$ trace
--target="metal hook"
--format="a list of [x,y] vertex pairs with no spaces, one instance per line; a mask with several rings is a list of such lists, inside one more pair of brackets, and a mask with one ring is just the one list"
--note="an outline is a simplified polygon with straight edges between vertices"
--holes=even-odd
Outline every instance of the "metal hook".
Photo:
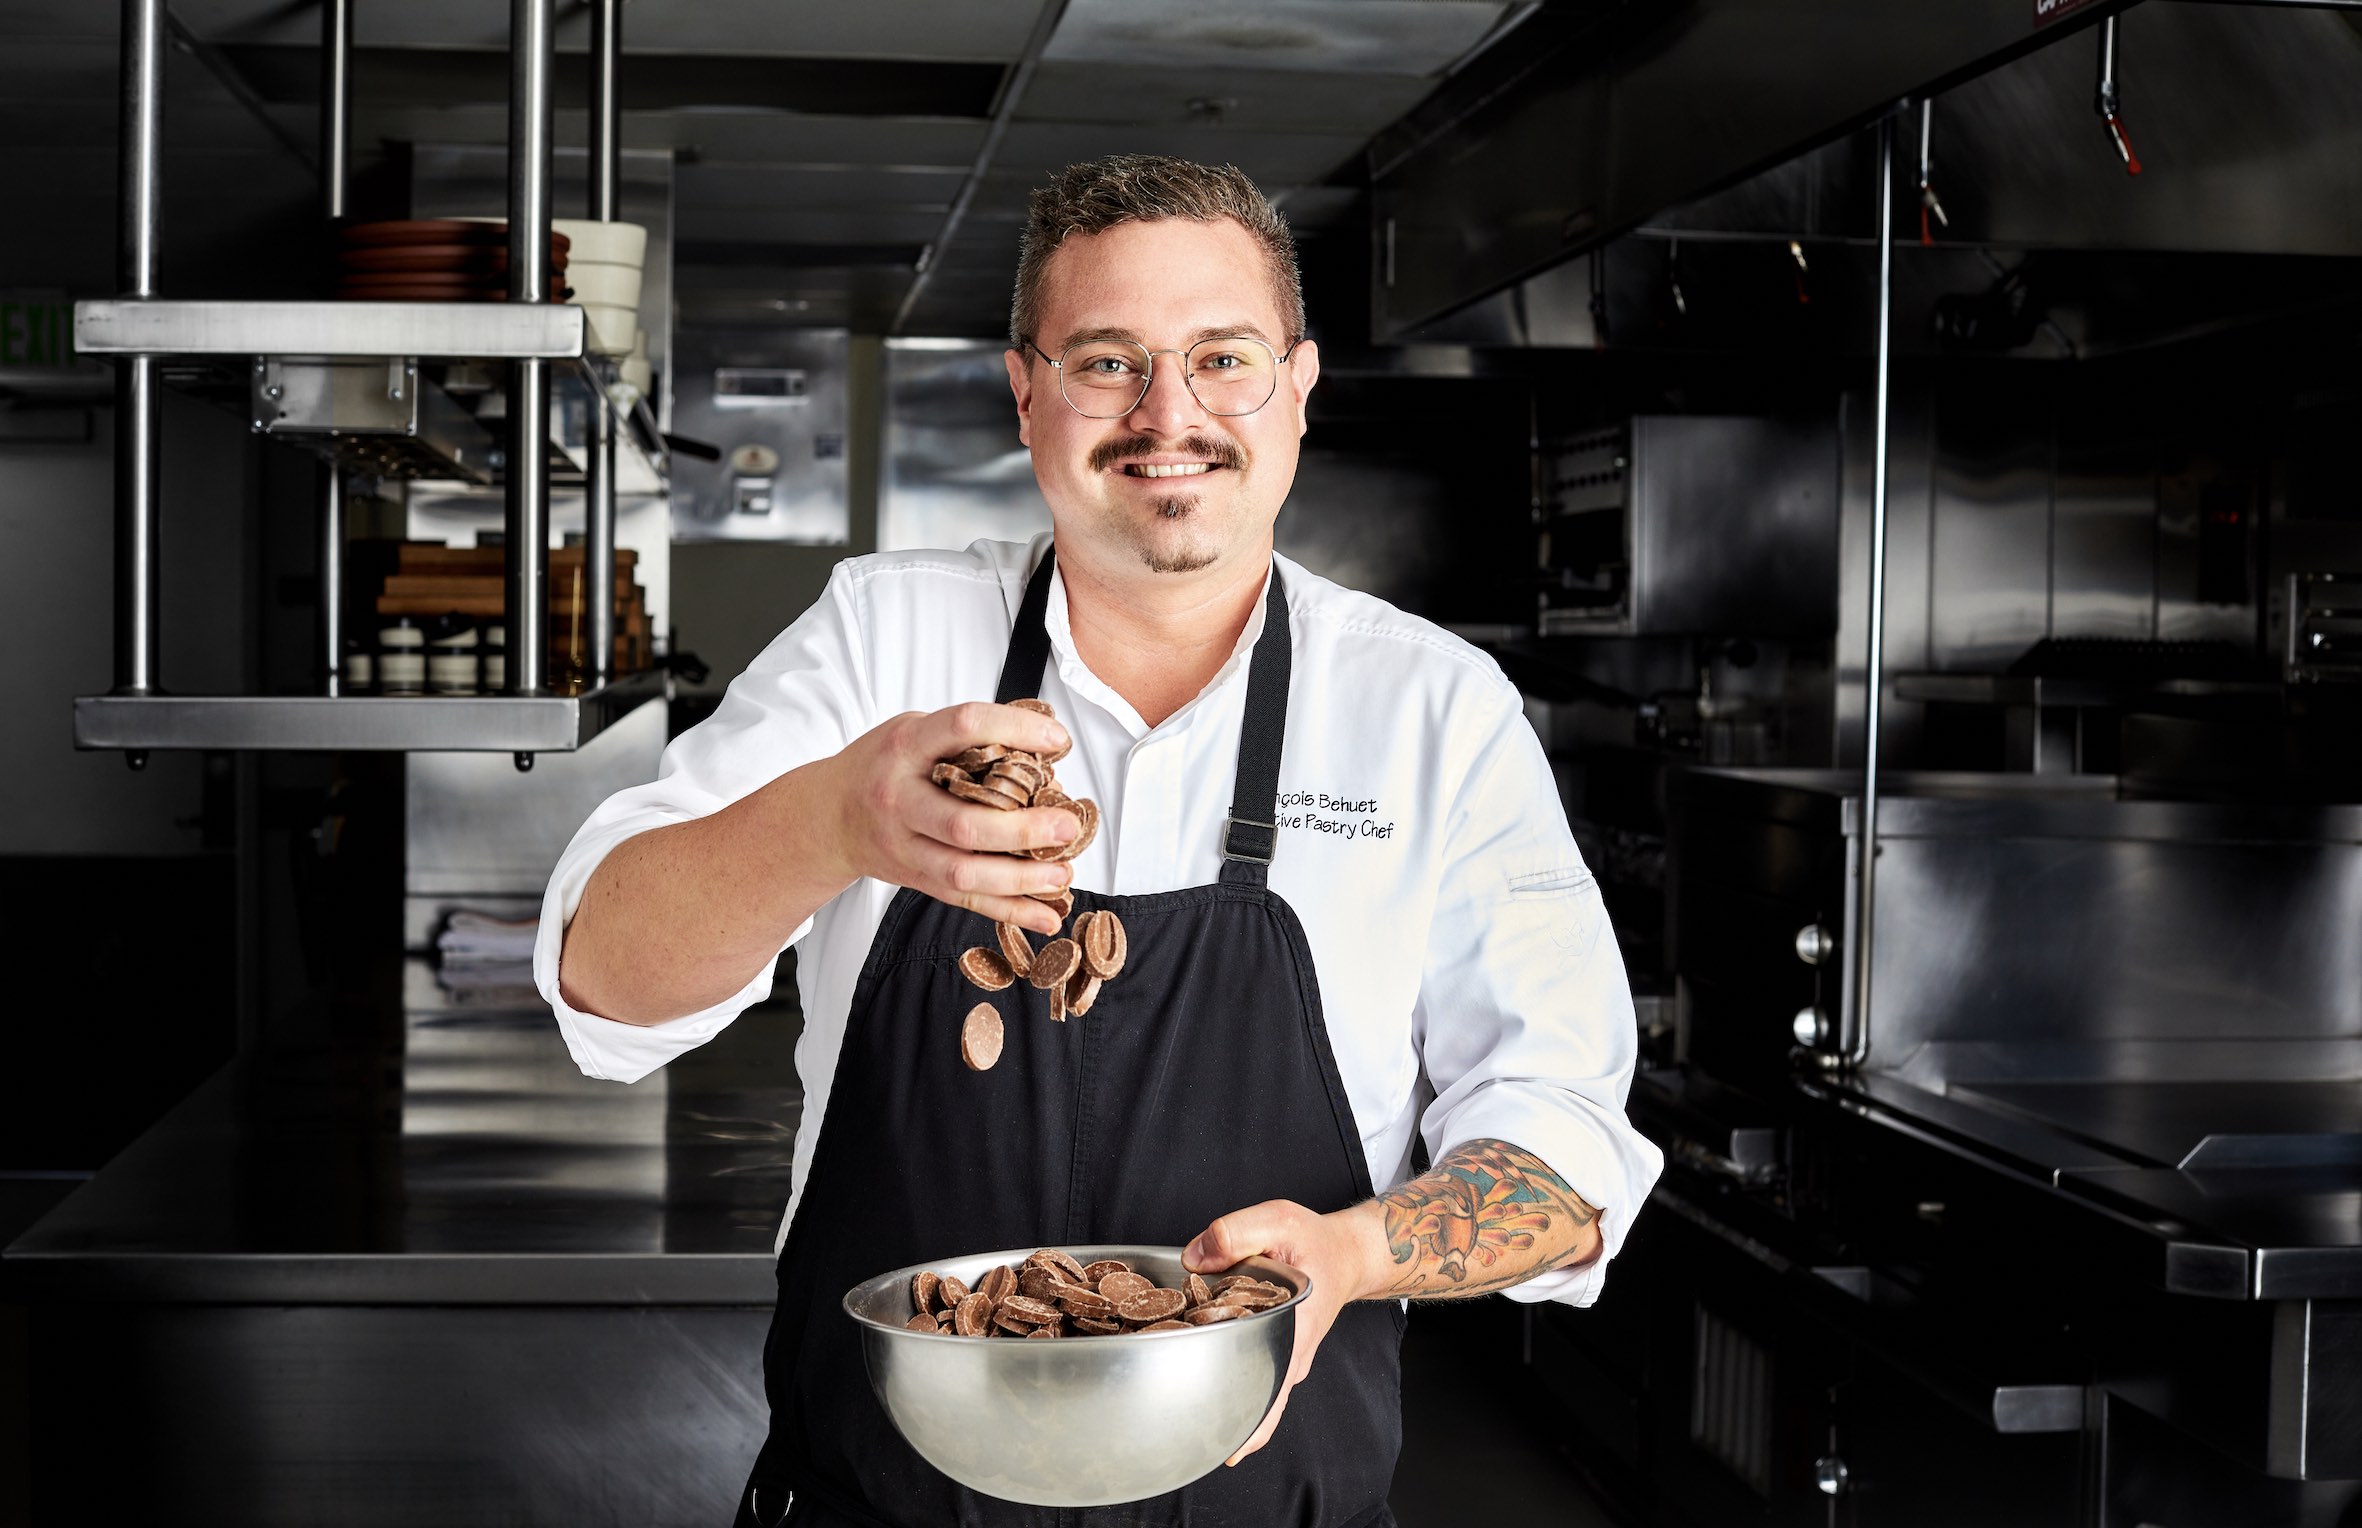
[[2102,22],[2099,33],[2098,77],[2095,95],[2095,107],[2126,169],[2128,176],[2140,175],[2142,167],[2131,145],[2120,115],[2120,101],[2116,73],[2116,60],[2119,18],[2111,15]]
[[1931,215],[1935,226],[1948,227],[1948,218],[1932,184],[1932,98],[1922,102],[1921,114],[1918,187],[1920,195],[1920,241],[1923,246],[1932,246],[1934,242]]

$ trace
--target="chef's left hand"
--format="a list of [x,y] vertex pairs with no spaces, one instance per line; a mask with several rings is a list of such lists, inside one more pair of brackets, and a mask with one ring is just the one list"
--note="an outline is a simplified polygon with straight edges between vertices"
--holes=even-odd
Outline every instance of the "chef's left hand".
[[1305,1272],[1311,1280],[1311,1292],[1297,1308],[1293,1356],[1280,1394],[1256,1431],[1225,1463],[1233,1466],[1262,1447],[1273,1435],[1293,1389],[1309,1372],[1315,1352],[1345,1303],[1377,1293],[1376,1276],[1386,1251],[1381,1207],[1375,1201],[1323,1216],[1291,1201],[1272,1200],[1219,1217],[1190,1243],[1183,1256],[1187,1270],[1209,1276],[1222,1273],[1249,1256],[1267,1256]]

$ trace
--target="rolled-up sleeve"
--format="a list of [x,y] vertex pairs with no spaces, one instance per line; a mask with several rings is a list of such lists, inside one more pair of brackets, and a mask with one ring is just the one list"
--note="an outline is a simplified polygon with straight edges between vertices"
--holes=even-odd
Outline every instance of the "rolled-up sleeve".
[[[545,892],[534,958],[535,983],[555,1014],[569,1052],[587,1076],[632,1083],[717,1034],[745,1009],[769,995],[773,967],[768,963],[747,985],[721,1003],[660,1025],[641,1026],[612,1020],[572,1007],[560,992],[559,961],[564,933],[594,872],[616,845],[649,829],[702,817],[742,798],[787,772],[839,751],[872,724],[861,637],[860,589],[849,564],[841,564],[821,597],[732,682],[713,716],[675,739],[666,749],[654,781],[616,793],[592,813],[561,856]],[[786,941],[791,945],[812,927],[809,918]]]
[[1416,1018],[1424,1067],[1436,1093],[1420,1124],[1432,1160],[1469,1141],[1498,1138],[1539,1158],[1602,1214],[1603,1253],[1584,1266],[1547,1273],[1508,1290],[1511,1299],[1590,1304],[1663,1163],[1658,1149],[1631,1126],[1624,1110],[1638,1051],[1631,992],[1597,886],[1573,842],[1547,758],[1510,696],[1484,737],[1451,805],[1435,914]]

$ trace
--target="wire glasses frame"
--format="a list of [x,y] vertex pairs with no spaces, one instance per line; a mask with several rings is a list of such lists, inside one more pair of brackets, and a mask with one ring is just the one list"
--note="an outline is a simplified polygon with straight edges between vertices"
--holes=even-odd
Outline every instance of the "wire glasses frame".
[[1136,410],[1153,384],[1155,357],[1172,354],[1183,358],[1183,382],[1200,405],[1216,417],[1238,417],[1259,411],[1276,392],[1278,367],[1287,363],[1297,344],[1276,355],[1266,342],[1249,336],[1211,336],[1186,349],[1151,350],[1128,340],[1088,340],[1071,345],[1055,359],[1029,339],[1025,345],[1059,373],[1061,398],[1078,414],[1093,419],[1121,418]]

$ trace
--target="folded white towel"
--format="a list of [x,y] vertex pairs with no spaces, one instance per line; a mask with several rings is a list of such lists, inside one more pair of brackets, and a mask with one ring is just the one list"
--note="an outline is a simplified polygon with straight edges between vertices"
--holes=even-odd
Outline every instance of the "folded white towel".
[[508,920],[463,910],[452,912],[438,937],[436,945],[444,963],[531,961],[538,932],[538,917]]

